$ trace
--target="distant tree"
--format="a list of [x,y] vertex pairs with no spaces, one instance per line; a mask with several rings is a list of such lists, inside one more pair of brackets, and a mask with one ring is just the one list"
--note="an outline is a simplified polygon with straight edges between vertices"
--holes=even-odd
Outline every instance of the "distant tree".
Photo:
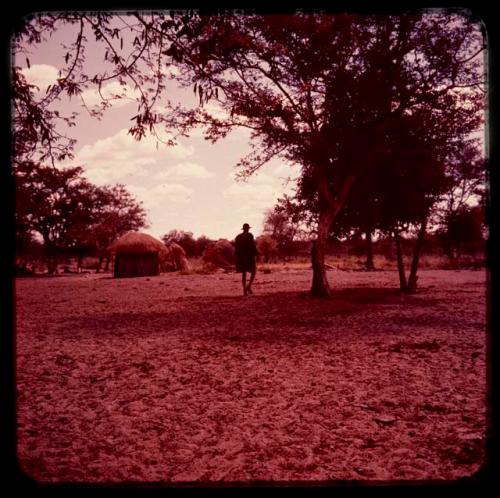
[[57,268],[58,258],[62,251],[75,244],[76,240],[74,228],[92,219],[93,201],[95,187],[82,176],[82,169],[78,167],[59,170],[49,166],[43,166],[33,163],[18,163],[15,168],[16,190],[16,223],[27,232],[37,232],[42,236],[48,272],[53,274]]
[[79,242],[85,247],[89,245],[97,250],[99,257],[97,272],[100,271],[104,257],[107,257],[106,271],[109,264],[109,256],[106,250],[113,241],[130,231],[135,231],[148,227],[146,213],[142,205],[121,183],[116,185],[100,187],[95,190],[93,219],[91,223],[87,223],[80,232]]
[[188,258],[189,257],[193,257],[197,255],[197,244],[196,240],[193,236],[193,232],[184,232],[183,237],[177,242],[184,250]]
[[484,243],[484,235],[486,220],[485,210],[486,202],[486,161],[482,156],[478,146],[469,145],[457,148],[446,165],[446,172],[449,182],[449,187],[441,197],[435,209],[434,223],[438,226],[437,233],[443,244],[446,253],[454,265],[459,264],[460,255],[478,244]]
[[264,234],[259,236],[255,240],[256,246],[259,253],[264,258],[264,262],[267,263],[269,262],[270,258],[276,255],[278,246],[276,241],[269,235]]
[[16,230],[15,254],[16,258],[16,274],[32,274],[35,270],[36,266],[43,260],[43,244],[35,238],[32,232],[25,230]]
[[295,237],[296,229],[291,222],[290,217],[285,213],[276,209],[268,210],[265,215],[263,231],[271,236],[275,239],[281,242],[291,240]]
[[299,242],[309,238],[310,232],[308,223],[307,214],[297,202],[286,195],[279,199],[274,208],[267,211],[265,215],[263,230],[264,234],[268,235],[276,242],[278,254],[284,258],[294,256]]
[[461,256],[465,253],[472,254],[479,249],[484,249],[484,244],[485,220],[484,211],[480,205],[474,206],[462,206],[460,209],[452,211],[444,221],[444,226],[440,233],[447,256],[450,258],[451,263],[455,266],[459,266]]
[[475,140],[468,143],[458,143],[456,147],[447,159],[446,166],[446,173],[449,183],[449,187],[441,197],[437,211],[439,215],[446,217],[455,211],[459,211],[465,207],[477,204],[485,200],[486,190],[486,180],[487,162],[482,155],[480,146]]
[[196,247],[195,256],[198,257],[202,256],[203,253],[208,246],[214,242],[213,240],[203,235],[196,239]]
[[185,252],[187,257],[193,257],[198,255],[197,252],[198,251],[197,242],[194,238],[192,232],[188,232],[174,229],[170,231],[166,234],[161,237],[164,243],[168,245],[170,243],[174,242],[178,244],[183,248]]
[[176,242],[182,238],[184,234],[184,232],[174,229],[170,231],[166,234],[164,234],[161,238],[164,243],[167,244],[171,242]]

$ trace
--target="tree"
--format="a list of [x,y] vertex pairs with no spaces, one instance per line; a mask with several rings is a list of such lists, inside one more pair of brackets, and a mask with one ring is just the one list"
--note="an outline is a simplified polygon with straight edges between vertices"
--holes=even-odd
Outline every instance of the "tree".
[[484,245],[484,225],[485,219],[484,212],[480,205],[474,206],[464,206],[457,210],[450,212],[444,222],[444,226],[440,234],[445,248],[445,251],[454,266],[459,266],[462,253],[473,253]]
[[263,231],[265,235],[268,235],[276,242],[277,250],[281,257],[287,258],[295,254],[297,241],[302,239],[308,236],[307,230],[301,217],[302,211],[300,211],[289,197],[285,196],[277,201],[279,202],[272,209],[268,210],[265,215]]
[[[76,141],[58,131],[62,122],[69,127],[75,126],[76,113],[66,116],[61,115],[59,111],[51,107],[59,99],[63,91],[70,97],[77,93],[77,88],[72,81],[72,74],[81,67],[80,53],[84,39],[80,30],[77,41],[77,46],[75,59],[68,68],[66,76],[61,73],[57,83],[45,89],[41,89],[27,82],[20,66],[16,65],[12,67],[11,89],[12,109],[12,158],[15,166],[22,162],[26,164],[43,163],[49,159],[54,167],[56,160],[61,161],[67,158],[73,158],[73,149]],[[27,51],[31,45],[41,43],[44,39],[45,29],[47,35],[55,29],[57,16],[46,16],[39,14],[36,22],[26,22],[22,24],[19,32],[14,34],[12,41],[13,54],[19,56]],[[43,96],[37,96],[34,90],[41,90]],[[29,69],[30,61],[26,54],[25,61]],[[69,56],[65,61],[70,63]],[[67,21],[72,22],[68,17]]]
[[101,187],[95,190],[94,207],[95,211],[94,218],[91,223],[82,228],[80,241],[87,242],[98,250],[99,260],[97,272],[101,269],[102,262],[105,256],[107,257],[106,271],[109,263],[109,257],[107,250],[112,242],[126,233],[130,231],[136,231],[148,226],[146,214],[142,206],[142,202],[138,202],[134,196],[121,184],[115,184],[117,185]]
[[434,221],[438,226],[438,234],[444,244],[445,251],[453,264],[458,264],[462,250],[470,243],[474,244],[483,241],[483,228],[485,224],[486,168],[486,162],[479,151],[479,147],[470,145],[457,148],[450,158],[446,166],[446,172],[449,183],[449,187],[441,197],[437,205]]
[[[445,173],[445,162],[448,151],[446,138],[430,136],[413,121],[401,120],[397,130],[392,130],[390,136],[392,140],[390,146],[391,154],[387,156],[382,166],[375,164],[370,175],[366,176],[348,201],[344,214],[344,223],[353,224],[366,232],[376,229],[392,233],[396,244],[398,269],[401,291],[414,292],[417,287],[417,271],[421,249],[432,208],[449,186],[449,181]],[[400,234],[411,226],[415,226],[418,234],[414,248],[409,277],[406,276],[400,238]]]
[[175,229],[170,231],[161,238],[165,244],[169,245],[167,244],[174,242],[178,244],[183,248],[185,252],[187,257],[197,256],[197,249],[198,251],[197,242],[193,237],[193,233]]
[[195,256],[198,257],[202,256],[207,247],[214,242],[213,240],[209,238],[204,235],[202,235],[196,239],[196,247]]
[[74,228],[92,219],[92,202],[94,187],[82,175],[82,169],[78,167],[61,170],[32,163],[19,163],[15,168],[16,186],[16,224],[25,232],[38,232],[43,239],[48,272],[53,274],[56,270],[59,256],[64,249],[72,246],[76,241]]
[[43,261],[43,246],[41,242],[34,237],[32,231],[16,230],[15,252],[16,254],[16,273],[23,275],[34,273],[37,263]]
[[[340,214],[353,187],[369,175],[374,164],[381,164],[393,154],[391,145],[401,124],[427,136],[427,149],[431,155],[443,155],[445,146],[477,129],[481,122],[483,101],[481,62],[484,41],[475,19],[455,13],[439,12],[394,16],[303,14],[280,16],[222,14],[215,16],[172,12],[146,15],[135,13],[126,21],[101,14],[55,15],[31,25],[20,36],[31,40],[54,29],[59,21],[78,25],[78,36],[68,55],[68,68],[54,92],[77,93],[91,83],[100,85],[113,78],[124,84],[130,82],[140,90],[139,107],[130,131],[138,140],[161,123],[183,135],[194,126],[205,125],[207,139],[214,141],[224,137],[235,127],[250,128],[253,151],[239,162],[241,177],[250,175],[275,156],[302,167],[299,197],[314,198],[317,216],[316,240],[312,254],[313,277],[311,291],[313,295],[327,296],[330,292],[324,264],[325,246],[331,226]],[[176,79],[185,86],[192,86],[200,101],[200,107],[188,110],[172,104],[166,113],[156,113],[154,107],[165,87],[165,64],[175,64],[181,69]],[[84,59],[84,30],[87,26],[105,46],[105,61],[114,68],[112,72],[89,76],[80,70]],[[215,116],[202,106],[209,102],[215,103],[227,117]],[[131,45],[122,41],[125,29],[134,40]]]
[[[448,152],[447,141],[438,135],[428,137],[411,115],[400,120],[391,127],[387,126],[381,142],[386,147],[386,152],[373,160],[370,166],[358,180],[346,199],[342,210],[331,225],[329,236],[334,239],[355,237],[361,243],[363,234],[368,269],[373,269],[373,252],[371,235],[375,229],[381,233],[390,233],[395,237],[398,256],[397,261],[400,278],[400,289],[410,293],[416,289],[418,261],[422,244],[432,207],[449,188],[450,182],[445,173],[444,161]],[[400,234],[415,224],[419,235],[415,245],[409,279],[406,278],[401,247]],[[296,207],[310,214],[319,212],[318,201],[312,190],[306,189],[300,193],[301,204],[295,203]]]
[[255,241],[257,249],[260,255],[262,255],[265,263],[268,263],[271,257],[277,253],[277,243],[270,235],[264,234],[257,237]]

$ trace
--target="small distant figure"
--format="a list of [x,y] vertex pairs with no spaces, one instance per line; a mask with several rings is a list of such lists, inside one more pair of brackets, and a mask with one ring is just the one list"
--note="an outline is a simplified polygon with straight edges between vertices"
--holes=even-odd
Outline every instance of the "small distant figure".
[[[236,271],[242,274],[243,295],[253,294],[251,287],[255,277],[256,269],[256,262],[255,258],[258,253],[253,236],[249,231],[250,227],[248,223],[245,223],[242,228],[243,232],[238,235],[235,239],[235,249]],[[250,272],[250,279],[248,285],[246,283],[246,273]]]

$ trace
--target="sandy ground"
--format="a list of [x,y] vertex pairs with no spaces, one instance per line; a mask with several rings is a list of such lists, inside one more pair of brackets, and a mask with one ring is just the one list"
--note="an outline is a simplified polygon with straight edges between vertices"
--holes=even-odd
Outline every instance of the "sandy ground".
[[485,271],[420,271],[420,292],[411,296],[399,294],[396,272],[328,272],[335,293],[331,300],[313,300],[307,296],[311,276],[308,270],[286,270],[257,274],[253,296],[242,297],[238,274],[192,275],[167,274],[150,278],[114,279],[99,274],[16,280],[16,364],[18,457],[23,471],[38,481],[105,482],[254,481],[397,480],[450,480],[473,475],[483,463],[486,426],[487,299]]

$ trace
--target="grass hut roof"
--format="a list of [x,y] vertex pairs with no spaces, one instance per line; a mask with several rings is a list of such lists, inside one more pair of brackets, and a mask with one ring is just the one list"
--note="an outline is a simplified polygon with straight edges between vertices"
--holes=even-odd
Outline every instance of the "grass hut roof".
[[128,232],[110,245],[108,249],[113,254],[137,254],[156,253],[161,254],[167,251],[166,247],[163,242],[147,234],[138,232]]

